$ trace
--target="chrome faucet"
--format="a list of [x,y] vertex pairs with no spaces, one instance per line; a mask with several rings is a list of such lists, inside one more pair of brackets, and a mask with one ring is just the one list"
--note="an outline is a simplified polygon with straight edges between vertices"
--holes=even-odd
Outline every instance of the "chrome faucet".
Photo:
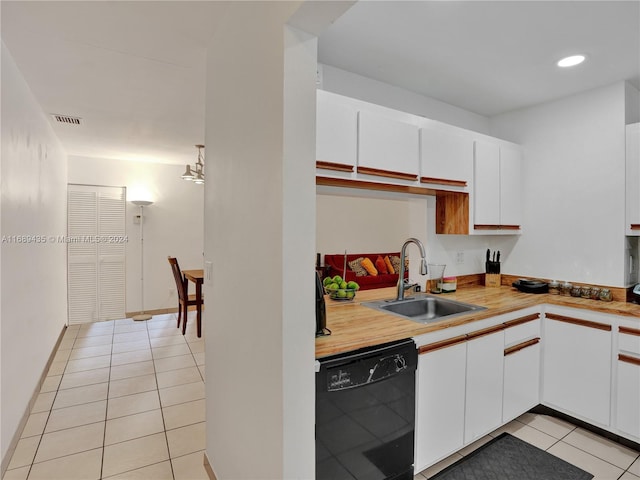
[[427,264],[425,256],[425,250],[421,241],[413,237],[406,240],[401,249],[401,256],[399,277],[397,285],[397,294],[396,301],[400,301],[404,300],[404,295],[405,287],[404,282],[405,266],[406,248],[410,243],[414,243],[420,249],[421,261],[420,273],[423,275],[427,275]]

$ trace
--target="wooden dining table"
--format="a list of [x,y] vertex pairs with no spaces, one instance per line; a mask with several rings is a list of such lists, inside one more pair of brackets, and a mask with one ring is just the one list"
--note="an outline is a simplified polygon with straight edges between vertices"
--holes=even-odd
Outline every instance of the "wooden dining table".
[[194,283],[195,284],[195,288],[197,316],[196,325],[197,323],[197,336],[201,338],[201,318],[202,296],[202,288],[204,277],[204,269],[193,269],[191,270],[182,270],[182,273],[185,279]]

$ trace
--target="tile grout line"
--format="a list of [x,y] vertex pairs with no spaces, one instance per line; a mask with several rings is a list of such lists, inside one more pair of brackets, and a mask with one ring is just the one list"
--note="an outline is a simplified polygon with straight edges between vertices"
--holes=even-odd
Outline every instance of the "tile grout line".
[[152,358],[154,373],[156,384],[156,391],[158,398],[163,425],[163,429],[167,450],[169,464],[171,471],[172,478],[175,480],[175,473],[172,460],[171,462],[171,453],[169,445],[166,425],[162,403],[162,400],[160,396],[160,390],[158,382],[156,366],[155,365],[155,359],[153,356],[153,349],[151,345],[151,339],[149,335],[149,325],[147,322],[147,334],[149,338],[149,343],[152,350]]
[[111,349],[109,367],[109,373],[107,381],[107,385],[106,400],[104,418],[104,425],[100,467],[100,474],[99,479],[102,479],[104,475],[104,461],[105,457],[107,422],[109,407],[109,395],[111,379],[112,365],[113,350],[115,331],[115,320],[114,322],[112,336]]

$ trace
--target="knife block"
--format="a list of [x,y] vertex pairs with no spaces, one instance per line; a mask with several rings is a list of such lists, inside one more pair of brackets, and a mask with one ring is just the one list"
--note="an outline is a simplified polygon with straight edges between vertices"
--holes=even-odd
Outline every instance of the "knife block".
[[500,287],[501,285],[501,274],[485,274],[485,287],[495,288],[496,287]]

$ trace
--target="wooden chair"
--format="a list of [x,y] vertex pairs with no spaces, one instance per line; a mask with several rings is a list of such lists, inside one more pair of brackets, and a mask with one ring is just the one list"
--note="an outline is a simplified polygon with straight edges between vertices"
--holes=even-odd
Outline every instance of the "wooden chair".
[[[188,292],[188,280],[184,278],[181,271],[176,258],[169,256],[168,261],[172,270],[176,284],[178,294],[179,304],[177,324],[177,328],[179,328],[183,317],[182,335],[186,333],[187,318],[188,306],[196,306],[200,310],[203,304],[203,300],[197,301],[195,294],[189,295]],[[200,320],[200,314],[197,316],[198,326],[197,324],[198,337],[201,330]]]

